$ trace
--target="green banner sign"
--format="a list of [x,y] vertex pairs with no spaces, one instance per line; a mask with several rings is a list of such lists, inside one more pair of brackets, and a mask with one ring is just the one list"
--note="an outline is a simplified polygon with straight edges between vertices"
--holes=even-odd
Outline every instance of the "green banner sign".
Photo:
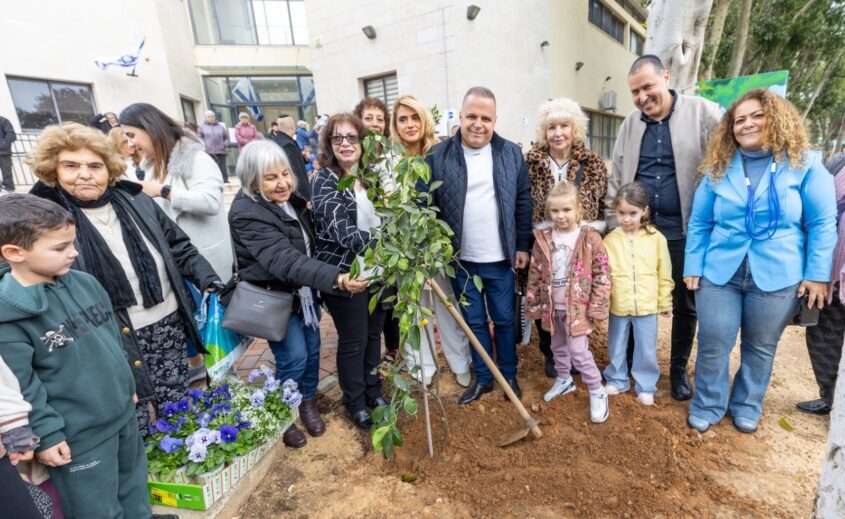
[[700,96],[720,104],[725,110],[738,98],[748,91],[758,88],[767,88],[785,98],[786,96],[789,72],[784,70],[730,78],[699,82]]

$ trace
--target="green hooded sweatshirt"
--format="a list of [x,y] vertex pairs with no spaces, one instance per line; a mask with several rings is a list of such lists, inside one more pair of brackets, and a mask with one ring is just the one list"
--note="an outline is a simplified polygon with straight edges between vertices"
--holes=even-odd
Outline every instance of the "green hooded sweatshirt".
[[35,434],[41,438],[39,452],[66,440],[72,452],[85,452],[117,433],[136,412],[131,396],[136,392],[134,378],[122,348],[118,327],[110,301],[104,289],[92,275],[72,270],[56,279],[55,283],[45,283],[24,287],[11,274],[8,264],[0,265],[0,356],[18,378],[23,396],[32,405],[30,424]]

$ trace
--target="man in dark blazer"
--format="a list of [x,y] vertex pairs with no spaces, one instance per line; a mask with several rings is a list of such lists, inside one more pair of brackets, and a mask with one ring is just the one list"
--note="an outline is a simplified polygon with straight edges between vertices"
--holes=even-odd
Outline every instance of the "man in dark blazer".
[[289,116],[282,116],[276,120],[279,127],[279,131],[271,136],[272,140],[282,148],[286,155],[290,164],[291,169],[295,176],[297,181],[297,185],[296,192],[306,201],[310,202],[312,194],[310,182],[307,174],[306,167],[301,151],[294,138],[296,131],[295,120]]

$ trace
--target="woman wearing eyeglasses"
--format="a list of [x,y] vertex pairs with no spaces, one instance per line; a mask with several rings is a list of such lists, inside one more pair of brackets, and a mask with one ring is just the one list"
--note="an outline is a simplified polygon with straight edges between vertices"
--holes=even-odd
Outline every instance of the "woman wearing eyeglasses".
[[[357,181],[352,188],[338,190],[338,182],[352,172],[353,167],[359,164],[362,154],[361,140],[365,132],[362,120],[349,113],[340,113],[330,117],[319,139],[322,157],[321,169],[314,175],[312,201],[316,231],[316,259],[338,267],[346,273],[358,254],[365,250],[371,239],[371,230],[381,224],[371,201],[367,197],[367,189]],[[378,304],[372,313],[368,312],[369,293],[364,291],[350,296],[322,294],[338,333],[337,363],[339,383],[343,394],[342,401],[354,424],[361,429],[368,429],[373,425],[369,408],[385,403],[381,390],[379,375],[373,373],[380,362],[380,338],[386,311]]]
[[[695,371],[695,393],[689,408],[688,425],[703,433],[730,411],[735,428],[746,433],[755,433],[761,415],[763,400],[770,380],[776,347],[798,304],[822,307],[826,298],[836,237],[836,205],[833,178],[821,164],[820,152],[812,152],[800,114],[791,103],[770,91],[756,88],[734,102],[712,134],[706,158],[701,167],[704,175],[695,193],[686,242],[684,280],[688,289],[695,292],[699,325],[698,350]],[[740,329],[740,366],[729,391],[729,359]]]

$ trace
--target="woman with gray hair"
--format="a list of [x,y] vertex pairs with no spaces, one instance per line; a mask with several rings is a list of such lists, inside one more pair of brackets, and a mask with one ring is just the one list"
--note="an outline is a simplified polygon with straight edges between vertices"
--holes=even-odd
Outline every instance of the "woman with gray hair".
[[[304,398],[299,408],[302,422],[310,436],[320,436],[326,429],[317,409],[316,398],[320,357],[319,306],[315,290],[340,296],[363,291],[367,286],[365,281],[352,280],[338,267],[314,259],[315,243],[311,211],[307,207],[306,201],[296,194],[296,181],[285,153],[272,141],[258,141],[247,144],[242,150],[235,170],[242,186],[234,199],[228,216],[237,260],[239,279],[270,289],[292,293],[295,297],[294,310],[289,319],[285,336],[281,342],[268,342],[275,358],[277,380],[293,379],[298,384]],[[296,448],[306,445],[306,437],[294,424],[283,435],[285,445]]]
[[[579,200],[583,209],[582,220],[603,233],[606,227],[604,220],[604,198],[607,191],[607,169],[603,159],[597,154],[587,149],[585,144],[588,119],[576,101],[564,97],[545,101],[539,109],[536,142],[524,157],[528,169],[532,203],[532,223],[536,226],[545,221],[544,209],[546,197],[557,182],[567,180],[578,185]],[[551,349],[551,336],[537,324],[540,348],[545,358],[545,374],[551,378],[556,377]]]

